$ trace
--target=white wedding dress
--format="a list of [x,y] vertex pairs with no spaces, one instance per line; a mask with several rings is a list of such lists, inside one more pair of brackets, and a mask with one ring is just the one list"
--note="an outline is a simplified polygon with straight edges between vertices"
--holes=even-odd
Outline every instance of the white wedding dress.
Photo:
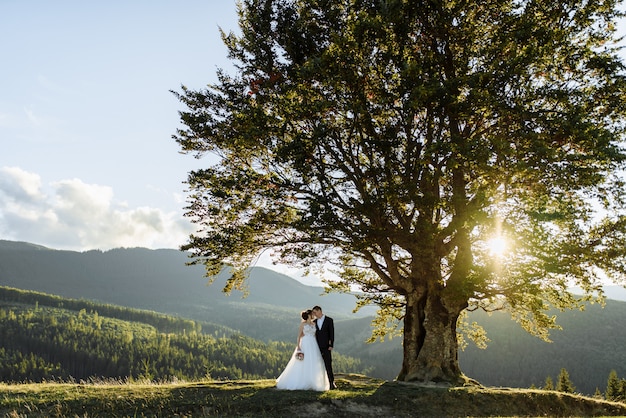
[[324,391],[329,390],[329,382],[325,367],[315,335],[315,325],[304,324],[303,331],[304,334],[300,341],[301,350],[304,354],[304,358],[301,361],[296,358],[297,347],[285,369],[277,379],[277,389],[288,390],[309,390]]

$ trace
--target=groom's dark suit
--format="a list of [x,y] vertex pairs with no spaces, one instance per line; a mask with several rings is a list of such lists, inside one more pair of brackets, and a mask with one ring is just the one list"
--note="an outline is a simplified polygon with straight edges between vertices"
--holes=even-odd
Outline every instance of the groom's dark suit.
[[334,324],[333,319],[325,315],[320,329],[320,319],[315,319],[316,327],[316,337],[325,365],[331,389],[334,387],[334,376],[332,368],[332,352],[328,347],[333,347],[334,341]]

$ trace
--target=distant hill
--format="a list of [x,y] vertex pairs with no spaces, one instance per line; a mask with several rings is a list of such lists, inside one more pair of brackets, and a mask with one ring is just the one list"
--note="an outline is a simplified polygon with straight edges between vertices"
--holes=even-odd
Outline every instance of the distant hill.
[[626,378],[626,334],[624,330],[624,318],[626,318],[626,302],[609,300],[604,308],[596,304],[592,305],[588,304],[583,312],[576,310],[552,313],[557,316],[557,322],[564,329],[551,331],[550,335],[551,343],[547,343],[527,333],[511,320],[508,314],[501,312],[494,313],[490,316],[483,312],[474,313],[471,319],[483,324],[491,341],[485,350],[479,349],[471,343],[467,349],[459,354],[460,363],[465,373],[481,382],[487,382],[491,385],[498,386],[528,387],[532,384],[538,387],[543,387],[549,375],[555,384],[561,368],[566,368],[577,391],[592,395],[597,388],[604,393],[609,373],[614,369],[621,378]]
[[[319,303],[335,320],[338,331],[336,348],[340,353],[360,359],[373,377],[393,379],[400,370],[402,359],[402,338],[370,345],[363,342],[369,335],[372,309],[353,314],[355,300],[352,295],[332,294],[324,295],[321,287],[307,286],[285,275],[263,268],[252,268],[249,281],[249,296],[244,299],[239,291],[227,296],[220,291],[227,276],[221,275],[212,286],[206,286],[203,267],[185,265],[189,260],[186,254],[176,250],[151,250],[138,248],[80,252],[54,250],[33,244],[0,240],[0,285],[43,292],[71,298],[87,299],[140,309],[146,309],[226,326],[265,342],[274,341],[294,342],[299,311]],[[621,330],[626,313],[626,302],[609,300],[604,310],[593,304],[584,312],[555,312],[564,331],[552,331],[553,343],[545,343],[527,334],[504,313],[492,314],[472,313],[470,319],[483,325],[492,341],[486,350],[481,350],[470,344],[467,350],[459,353],[459,359],[463,372],[486,385],[525,387],[543,385],[547,376],[555,380],[561,368],[566,368],[575,386],[583,393],[592,394],[596,387],[604,391],[610,370],[615,369],[621,378],[626,378],[626,334]],[[610,289],[609,296],[620,295],[619,288]]]
[[[187,254],[173,249],[152,250],[140,248],[116,249],[104,252],[98,250],[83,252],[55,250],[29,243],[5,241],[0,241],[0,285],[45,292],[73,298],[85,298],[110,303],[183,315],[200,315],[208,309],[207,315],[215,314],[213,306],[244,301],[246,305],[269,306],[293,312],[297,321],[299,311],[320,304],[328,313],[340,318],[352,318],[356,298],[343,294],[324,294],[323,288],[304,285],[290,277],[265,268],[256,267],[251,270],[249,281],[249,296],[242,300],[243,294],[235,290],[229,297],[221,292],[227,275],[219,276],[212,285],[208,286],[203,267],[186,265],[190,260]],[[360,312],[357,316],[372,315],[371,309],[368,313]]]

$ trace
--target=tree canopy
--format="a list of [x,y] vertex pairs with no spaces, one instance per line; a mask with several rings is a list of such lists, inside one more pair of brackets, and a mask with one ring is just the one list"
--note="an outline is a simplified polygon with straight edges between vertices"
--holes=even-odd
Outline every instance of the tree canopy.
[[344,290],[353,285],[365,291],[364,301],[380,305],[380,324],[390,317],[403,320],[404,358],[399,380],[440,380],[459,383],[457,324],[466,309],[506,309],[527,330],[547,339],[547,330],[558,325],[547,309],[581,306],[567,289],[576,284],[589,296],[600,292],[603,279],[624,284],[626,258],[623,180],[626,76],[615,42],[615,21],[621,17],[615,1],[566,1],[558,4],[524,0],[451,1],[355,0],[244,0],[239,4],[240,33],[222,33],[236,74],[218,71],[218,82],[198,92],[185,88],[175,94],[187,108],[179,113],[184,126],[174,137],[185,153],[218,155],[217,164],[189,173],[189,216],[199,227],[186,246],[213,276],[228,262],[236,269],[229,286],[241,287],[247,269],[263,250],[273,250],[280,262],[308,266],[335,263],[340,279],[330,285]]

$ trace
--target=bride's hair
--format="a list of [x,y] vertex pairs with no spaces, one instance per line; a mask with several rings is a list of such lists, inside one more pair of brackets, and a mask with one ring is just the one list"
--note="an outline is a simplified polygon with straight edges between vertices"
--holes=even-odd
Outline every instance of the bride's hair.
[[302,319],[306,321],[312,312],[312,310],[308,309],[310,310],[302,311],[301,314]]

